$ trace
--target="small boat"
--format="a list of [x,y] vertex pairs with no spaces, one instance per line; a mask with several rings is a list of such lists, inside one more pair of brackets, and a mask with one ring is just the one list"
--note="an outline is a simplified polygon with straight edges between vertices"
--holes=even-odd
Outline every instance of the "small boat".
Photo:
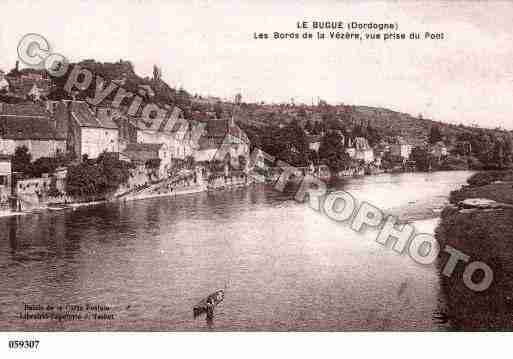
[[204,313],[207,313],[207,317],[212,318],[213,314],[213,310],[219,303],[223,301],[224,297],[224,290],[218,290],[207,297],[203,299],[199,302],[193,307],[193,314],[194,318],[195,318]]

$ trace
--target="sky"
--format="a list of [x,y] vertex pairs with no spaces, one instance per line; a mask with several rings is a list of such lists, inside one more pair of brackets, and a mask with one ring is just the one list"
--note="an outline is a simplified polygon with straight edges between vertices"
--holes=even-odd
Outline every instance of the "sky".
[[[122,1],[46,1],[0,0],[0,69],[8,71],[16,62],[18,41],[27,33],[38,33],[47,38],[53,51],[63,54],[72,62],[88,58],[105,61],[131,60],[138,75],[151,76],[154,63],[161,67],[164,80],[174,87],[182,87],[192,93],[230,98],[240,91],[244,101],[287,102],[310,103],[320,98],[334,104],[340,103],[384,107],[445,122],[513,129],[513,2],[359,1],[189,1],[126,0]],[[325,21],[398,23],[398,32],[444,33],[444,40],[351,41],[347,40],[255,40],[253,33],[298,32],[297,21]]]

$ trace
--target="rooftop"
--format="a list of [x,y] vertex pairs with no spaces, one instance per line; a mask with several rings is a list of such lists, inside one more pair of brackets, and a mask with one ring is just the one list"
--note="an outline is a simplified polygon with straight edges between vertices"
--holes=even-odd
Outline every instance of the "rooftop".
[[71,103],[70,110],[72,117],[77,121],[79,126],[82,127],[103,128],[110,129],[118,129],[117,125],[113,122],[112,117],[105,112],[98,116],[97,117],[87,103],[79,101],[72,101]]
[[0,103],[0,116],[11,116],[22,117],[24,116],[29,117],[33,117],[50,118],[50,113],[46,109],[46,108],[40,105],[32,103],[16,104]]
[[125,151],[150,151],[157,152],[162,148],[163,144],[161,143],[157,144],[153,143],[130,143],[126,145]]
[[1,116],[0,114],[0,137],[5,139],[22,140],[26,140],[30,139],[35,140],[65,140],[65,138],[59,135],[56,130],[53,121],[48,118],[31,117]]

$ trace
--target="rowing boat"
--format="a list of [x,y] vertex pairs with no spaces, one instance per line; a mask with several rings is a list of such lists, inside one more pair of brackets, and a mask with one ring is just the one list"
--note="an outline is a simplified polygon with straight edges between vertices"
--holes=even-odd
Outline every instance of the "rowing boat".
[[224,297],[224,290],[218,290],[207,297],[198,302],[193,308],[193,314],[194,318],[206,312],[208,317],[213,315],[213,310],[219,303],[223,301]]

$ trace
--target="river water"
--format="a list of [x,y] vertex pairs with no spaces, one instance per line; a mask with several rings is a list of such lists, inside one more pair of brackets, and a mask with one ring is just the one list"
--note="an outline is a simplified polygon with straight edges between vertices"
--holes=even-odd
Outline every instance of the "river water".
[[[438,272],[434,265],[424,266],[377,243],[367,234],[354,233],[347,225],[334,222],[271,187],[262,185],[234,190],[107,204],[0,219],[0,330],[345,330],[448,330],[450,323],[442,323],[436,317],[445,310]],[[339,186],[360,200],[365,200],[398,216],[402,220],[414,223],[418,232],[432,232],[450,191],[462,185],[472,172],[450,172],[389,174],[351,179]],[[25,304],[46,306],[87,305],[107,306],[114,319],[61,320],[19,319]],[[192,307],[208,294],[224,287],[226,295],[224,300],[216,309],[213,322],[208,322],[202,317],[193,320]]]

